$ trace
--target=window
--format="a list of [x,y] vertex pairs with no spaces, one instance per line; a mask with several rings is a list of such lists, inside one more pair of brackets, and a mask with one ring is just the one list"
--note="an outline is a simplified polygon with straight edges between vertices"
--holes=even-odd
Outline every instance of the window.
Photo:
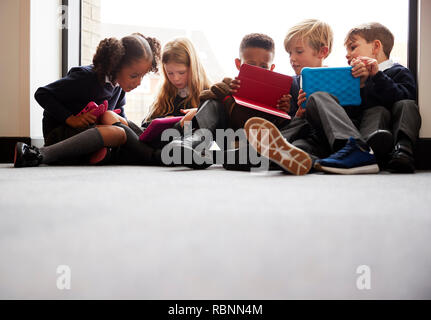
[[[212,81],[218,81],[227,76],[235,76],[237,72],[233,61],[238,55],[239,43],[244,35],[253,32],[267,33],[276,42],[275,71],[291,75],[295,72],[290,68],[289,57],[283,46],[283,41],[289,27],[303,19],[316,18],[329,23],[334,31],[334,49],[326,61],[327,66],[346,66],[344,43],[344,37],[350,28],[361,23],[377,21],[388,27],[395,35],[395,45],[391,55],[392,59],[407,66],[407,45],[409,0],[382,1],[363,0],[359,5],[339,0],[333,1],[307,0],[295,3],[275,0],[249,0],[245,1],[219,0],[215,2],[192,0],[180,2],[173,0],[163,0],[150,2],[138,0],[83,0],[82,11],[82,64],[89,64],[100,40],[107,37],[121,37],[136,32],[158,38],[163,45],[168,41],[176,37],[185,36],[192,40]],[[126,115],[138,124],[145,117],[157,91],[160,78],[159,74],[145,77],[140,87],[127,94]]]

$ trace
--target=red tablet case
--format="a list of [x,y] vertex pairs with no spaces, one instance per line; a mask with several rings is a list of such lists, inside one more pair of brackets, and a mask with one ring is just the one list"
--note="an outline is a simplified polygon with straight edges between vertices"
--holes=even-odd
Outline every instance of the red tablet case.
[[153,141],[154,140],[160,136],[164,130],[170,128],[184,117],[182,116],[175,116],[177,117],[160,118],[154,119],[140,136],[140,141],[147,142]]
[[278,100],[284,95],[289,94],[293,79],[292,77],[251,65],[243,64],[240,69],[238,79],[241,80],[240,88],[237,93],[233,95],[236,102],[241,105],[281,117],[288,119],[292,118],[285,112],[276,108]]

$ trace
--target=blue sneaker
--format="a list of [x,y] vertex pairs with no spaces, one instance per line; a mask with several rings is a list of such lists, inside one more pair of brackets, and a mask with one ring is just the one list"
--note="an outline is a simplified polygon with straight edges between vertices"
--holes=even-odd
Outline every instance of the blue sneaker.
[[341,174],[354,174],[375,173],[379,173],[379,168],[376,162],[376,158],[372,152],[361,147],[353,137],[350,137],[345,146],[337,152],[327,158],[316,161],[315,168],[322,171]]

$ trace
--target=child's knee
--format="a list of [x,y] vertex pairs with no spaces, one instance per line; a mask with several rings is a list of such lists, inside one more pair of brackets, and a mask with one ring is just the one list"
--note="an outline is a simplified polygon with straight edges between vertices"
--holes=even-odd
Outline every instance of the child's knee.
[[109,122],[112,122],[113,118],[112,117],[112,111],[106,111],[100,116],[99,120],[100,124],[107,124],[105,125],[111,124],[113,124]]
[[127,136],[125,131],[123,128],[115,126],[113,126],[112,129],[114,130],[116,139],[117,139],[118,145],[122,145],[126,143],[127,139]]
[[107,125],[111,125],[117,122],[127,123],[127,121],[123,118],[114,112],[109,110],[102,114],[100,118],[100,123],[103,124]]
[[404,99],[406,100],[400,100],[396,102],[395,102],[393,107],[396,109],[401,109],[406,107],[409,108],[418,109],[418,107],[416,103],[416,101],[412,100]]
[[105,126],[101,127],[97,127],[102,136],[104,141],[104,145],[113,147],[122,145],[126,143],[127,139],[126,133],[124,129],[120,127],[114,126]]

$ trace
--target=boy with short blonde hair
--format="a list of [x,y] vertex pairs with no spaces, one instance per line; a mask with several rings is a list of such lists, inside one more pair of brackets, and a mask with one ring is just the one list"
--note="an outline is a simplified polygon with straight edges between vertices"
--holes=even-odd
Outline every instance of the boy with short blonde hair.
[[327,47],[327,51],[325,59],[332,51],[333,39],[333,33],[331,27],[326,23],[322,21],[315,19],[307,19],[297,24],[290,28],[284,40],[284,45],[285,49],[289,52],[291,46],[294,40],[301,39],[303,40],[306,39],[310,47],[316,51],[316,52],[320,52],[322,47]]
[[[307,67],[323,67],[324,60],[328,57],[332,50],[333,42],[333,32],[331,27],[325,22],[315,19],[307,19],[296,24],[289,29],[284,41],[284,46],[289,56],[291,65],[296,75],[295,80],[300,87],[300,76],[302,68]],[[295,116],[290,123],[280,129],[281,133],[285,139],[293,145],[307,152],[314,158],[325,157],[331,153],[326,144],[321,143],[320,133],[313,129],[310,124],[304,116],[306,108],[302,108],[302,104],[306,99],[306,93],[300,88],[297,100],[298,109]]]

